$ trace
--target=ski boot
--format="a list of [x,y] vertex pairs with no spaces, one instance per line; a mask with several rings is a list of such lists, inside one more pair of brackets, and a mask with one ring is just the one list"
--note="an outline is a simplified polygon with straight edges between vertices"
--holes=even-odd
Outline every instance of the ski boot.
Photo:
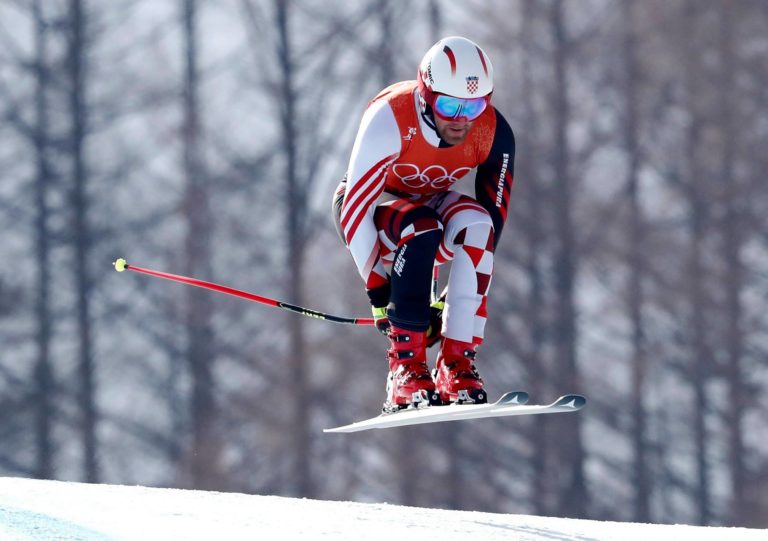
[[462,342],[448,338],[444,338],[437,360],[434,376],[437,391],[444,404],[455,403],[461,403],[478,404],[487,403],[487,394],[483,388],[484,383],[476,369],[473,362],[476,354],[476,345],[472,343]]
[[426,332],[405,330],[392,325],[389,330],[388,335],[391,342],[390,348],[387,352],[387,358],[389,362],[389,373],[387,383],[387,399],[382,408],[385,413],[391,413],[407,408],[418,408],[441,403],[427,365],[426,356]]

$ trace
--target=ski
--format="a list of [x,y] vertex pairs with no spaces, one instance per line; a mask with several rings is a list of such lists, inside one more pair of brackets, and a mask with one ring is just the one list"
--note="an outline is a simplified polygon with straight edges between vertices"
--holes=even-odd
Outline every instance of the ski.
[[434,406],[417,409],[407,409],[399,412],[389,413],[343,426],[323,430],[327,433],[348,433],[368,430],[421,424],[484,418],[574,412],[584,407],[586,400],[583,396],[572,394],[562,396],[550,404],[542,405],[527,405],[528,394],[524,392],[510,392],[505,394],[496,402],[488,404],[454,404],[446,406]]

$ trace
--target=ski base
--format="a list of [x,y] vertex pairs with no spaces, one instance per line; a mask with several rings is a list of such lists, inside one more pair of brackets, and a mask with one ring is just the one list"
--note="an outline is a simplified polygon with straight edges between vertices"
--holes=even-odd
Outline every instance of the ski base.
[[409,409],[394,413],[389,413],[343,426],[323,430],[327,433],[348,433],[368,430],[421,424],[484,418],[574,412],[583,408],[587,400],[581,395],[570,394],[562,396],[550,404],[544,405],[527,405],[528,393],[518,391],[506,393],[497,402],[486,404],[454,404],[446,406],[434,406],[418,409]]

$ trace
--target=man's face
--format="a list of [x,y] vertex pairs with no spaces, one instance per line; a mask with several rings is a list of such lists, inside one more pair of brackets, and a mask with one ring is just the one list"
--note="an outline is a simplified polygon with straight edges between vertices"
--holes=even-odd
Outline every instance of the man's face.
[[457,145],[464,141],[467,136],[468,135],[473,123],[465,120],[443,120],[438,115],[434,115],[435,124],[440,137],[450,145]]

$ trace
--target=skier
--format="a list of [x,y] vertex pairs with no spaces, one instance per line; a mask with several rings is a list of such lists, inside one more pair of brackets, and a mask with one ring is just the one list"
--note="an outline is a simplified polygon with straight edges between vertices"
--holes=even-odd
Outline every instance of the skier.
[[[514,135],[507,121],[491,104],[493,69],[490,59],[478,45],[463,37],[446,37],[434,45],[421,60],[416,80],[397,83],[381,91],[369,104],[363,116],[345,176],[334,194],[333,205],[336,228],[347,246],[364,281],[377,328],[389,338],[389,371],[384,411],[452,403],[483,403],[488,400],[474,362],[477,348],[483,340],[486,317],[486,301],[493,268],[493,257],[506,217],[512,183],[515,146]],[[440,301],[429,307],[433,265],[452,261],[447,287]],[[452,189],[476,167],[473,197]],[[428,371],[426,348],[439,340],[441,344],[433,374]]]

